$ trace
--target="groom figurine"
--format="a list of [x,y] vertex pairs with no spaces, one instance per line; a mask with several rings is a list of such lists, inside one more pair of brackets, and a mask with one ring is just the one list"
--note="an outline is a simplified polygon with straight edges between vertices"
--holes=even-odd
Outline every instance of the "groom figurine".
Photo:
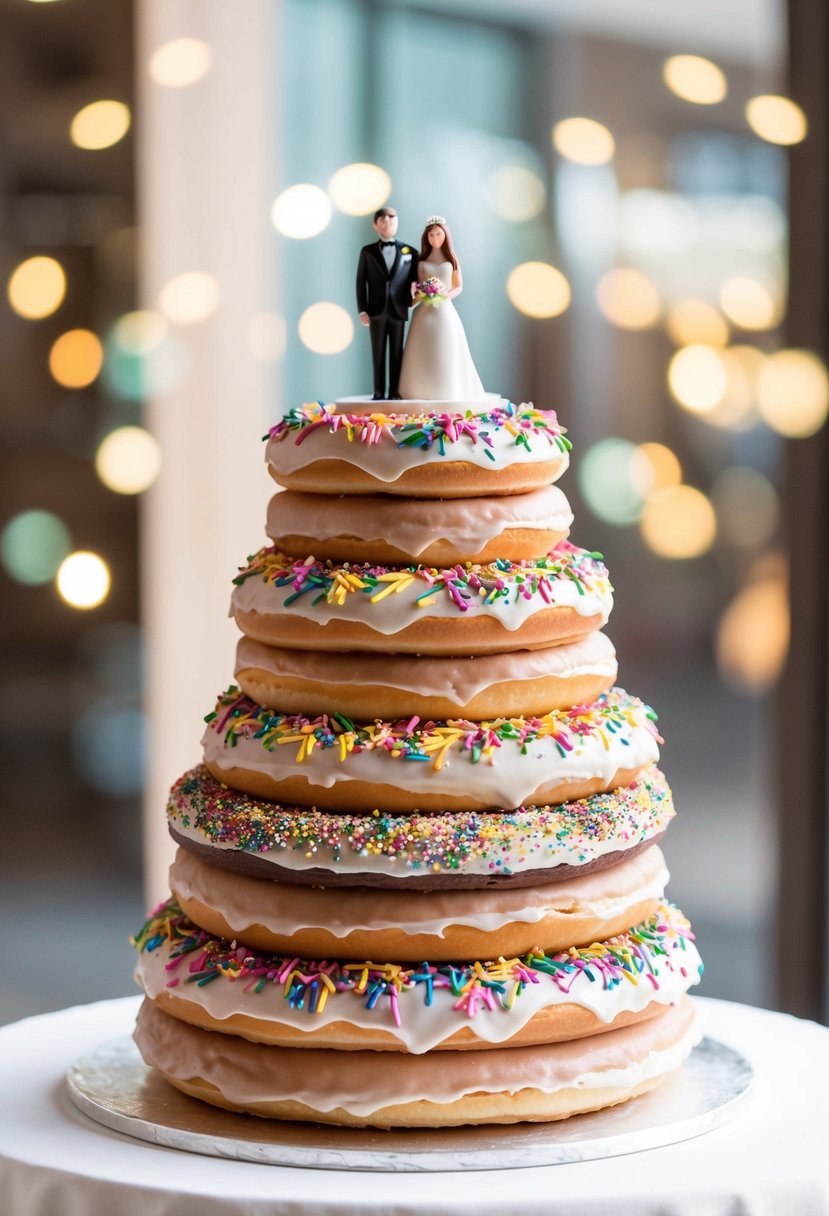
[[[391,207],[382,207],[374,214],[373,225],[380,239],[362,248],[359,259],[356,284],[357,306],[361,323],[370,329],[373,365],[374,400],[399,399],[399,383],[405,325],[412,302],[411,285],[417,278],[417,249],[394,239],[398,224],[397,212]],[[388,381],[385,375],[388,349]]]

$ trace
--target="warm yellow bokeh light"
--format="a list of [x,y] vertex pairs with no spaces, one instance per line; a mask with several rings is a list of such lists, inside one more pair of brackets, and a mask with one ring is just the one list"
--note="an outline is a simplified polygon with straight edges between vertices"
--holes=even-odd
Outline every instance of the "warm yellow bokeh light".
[[100,100],[83,107],[73,118],[70,125],[70,137],[73,145],[86,150],[100,150],[111,146],[121,140],[130,128],[131,118],[129,107],[122,102],[114,100]]
[[670,57],[664,62],[662,72],[664,82],[673,93],[682,99],[698,105],[708,105],[715,104],[723,100],[727,93],[727,81],[725,75],[718,65],[707,59],[699,56],[682,54]]
[[162,288],[159,298],[159,306],[162,312],[171,322],[183,325],[198,323],[212,314],[218,307],[220,300],[220,289],[217,281],[210,273],[195,271],[183,273],[173,278]]
[[665,323],[669,338],[678,346],[701,344],[716,347],[724,347],[729,341],[729,326],[718,310],[712,305],[701,299],[687,298],[675,302],[668,310]]
[[161,345],[169,331],[168,322],[162,314],[153,310],[142,309],[123,314],[113,328],[113,337],[115,342],[125,353],[138,356],[146,355]]
[[727,372],[719,352],[713,348],[697,344],[681,348],[671,359],[668,370],[668,382],[671,393],[681,406],[694,413],[705,414],[713,411],[722,400],[727,390]]
[[654,492],[646,500],[639,526],[646,544],[658,555],[672,559],[688,559],[698,557],[710,549],[715,539],[717,529],[715,512],[708,498],[700,491],[688,485],[675,485]]
[[212,66],[213,54],[211,46],[201,39],[190,37],[181,37],[169,41],[158,47],[151,55],[148,64],[148,72],[154,82],[165,87],[174,88],[182,88],[194,84],[205,76]]
[[17,266],[10,276],[7,287],[7,294],[12,309],[19,315],[27,319],[41,319],[54,313],[63,301],[66,290],[66,278],[62,267],[55,259],[45,256],[37,256],[28,259]]
[[569,282],[559,270],[547,263],[534,261],[520,264],[511,271],[507,283],[507,294],[510,301],[519,312],[534,318],[549,318],[557,316],[564,312],[570,304],[571,290]]
[[750,693],[760,694],[772,687],[781,673],[788,651],[790,632],[790,613],[784,564],[780,561],[777,570],[770,569],[739,592],[722,615],[717,630],[716,648],[718,665],[723,676],[730,682]]
[[658,290],[652,280],[640,270],[633,268],[615,268],[605,273],[600,279],[596,288],[596,297],[599,308],[610,322],[622,328],[633,330],[642,330],[653,326],[659,321],[662,305]]
[[111,431],[99,444],[95,457],[95,468],[100,479],[109,489],[121,494],[130,495],[144,492],[156,479],[161,469],[161,452],[158,443],[150,433],[138,426],[124,426]]
[[804,438],[816,433],[825,423],[829,409],[829,379],[826,367],[819,357],[807,350],[785,349],[767,357],[757,379],[757,402],[761,417],[774,430],[788,438]]
[[103,362],[103,348],[99,338],[91,331],[84,329],[74,329],[64,333],[52,345],[49,355],[49,369],[54,379],[63,386],[69,388],[84,388],[94,382],[100,372]]
[[752,98],[746,105],[746,117],[750,127],[760,137],[768,142],[786,146],[799,143],[805,138],[808,130],[808,122],[802,109],[793,101],[785,97],[774,95],[762,95]]
[[525,167],[519,166],[505,166],[491,172],[485,182],[484,191],[486,200],[493,213],[506,221],[518,223],[527,221],[536,217],[543,211],[546,203],[546,187],[536,172]]
[[61,564],[56,575],[56,585],[61,598],[72,607],[80,609],[90,609],[96,607],[106,599],[111,583],[109,568],[104,560],[96,554],[88,551],[76,551],[67,556]]
[[727,280],[723,285],[720,292],[720,303],[723,311],[734,325],[745,330],[766,330],[776,325],[779,320],[778,309],[773,294],[766,285],[759,281],[748,277],[735,276]]
[[315,353],[328,355],[339,353],[347,348],[353,339],[354,325],[349,313],[339,305],[329,302],[319,302],[306,309],[301,315],[298,325],[299,336],[304,345]]
[[262,312],[251,318],[248,328],[248,347],[255,358],[263,362],[272,362],[282,357],[286,348],[286,328],[284,320],[279,314],[272,312]]
[[386,202],[391,192],[392,183],[389,174],[379,166],[369,163],[353,163],[343,167],[332,176],[328,184],[328,193],[335,207],[342,213],[357,216],[372,214]]
[[280,234],[295,239],[306,239],[316,236],[329,225],[332,215],[332,204],[326,192],[316,185],[305,183],[299,183],[283,191],[278,195],[271,208],[271,219],[274,226]]
[[597,121],[584,117],[572,117],[560,121],[555,124],[552,131],[552,143],[560,155],[566,159],[582,165],[597,165],[604,164],[611,160],[615,151],[615,140],[609,129]]
[[[742,356],[742,352],[753,348],[733,347],[719,352],[726,379],[725,391],[720,399],[712,409],[702,415],[708,424],[736,431],[747,429],[756,422],[755,398],[756,366]],[[763,356],[760,352],[756,352],[762,361]]]
[[681,484],[682,476],[681,463],[675,453],[665,445],[655,442],[647,442],[638,446],[631,458],[631,473],[638,490],[644,498],[656,491]]

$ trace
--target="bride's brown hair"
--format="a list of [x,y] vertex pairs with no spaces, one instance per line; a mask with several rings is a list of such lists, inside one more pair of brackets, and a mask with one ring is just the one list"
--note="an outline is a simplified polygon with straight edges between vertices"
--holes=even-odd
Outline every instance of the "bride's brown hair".
[[420,260],[425,262],[433,250],[428,241],[428,234],[432,227],[440,227],[445,235],[443,244],[440,251],[444,253],[452,265],[454,270],[458,270],[458,261],[453,248],[451,232],[448,226],[445,222],[429,224],[424,230],[421,243]]

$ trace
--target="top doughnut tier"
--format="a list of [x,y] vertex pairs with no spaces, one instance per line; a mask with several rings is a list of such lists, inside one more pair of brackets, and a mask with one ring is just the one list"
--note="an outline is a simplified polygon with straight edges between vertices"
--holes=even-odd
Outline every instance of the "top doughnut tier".
[[285,488],[314,493],[363,494],[382,493],[417,498],[457,498],[521,494],[547,486],[558,479],[568,467],[570,444],[554,413],[504,401],[484,409],[450,410],[439,405],[422,413],[347,412],[335,404],[311,403],[290,411],[268,432],[265,457],[272,477]]

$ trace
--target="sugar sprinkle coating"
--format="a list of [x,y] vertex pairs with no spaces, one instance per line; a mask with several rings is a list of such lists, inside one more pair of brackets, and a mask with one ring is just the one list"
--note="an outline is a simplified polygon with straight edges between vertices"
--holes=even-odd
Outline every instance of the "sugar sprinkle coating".
[[[587,983],[598,982],[608,992],[625,983],[649,983],[656,992],[666,971],[689,977],[683,960],[687,942],[695,940],[688,921],[675,905],[662,903],[648,920],[607,941],[548,955],[537,949],[523,957],[482,962],[408,964],[303,960],[258,952],[236,942],[210,936],[186,917],[172,898],[159,906],[131,941],[139,951],[153,951],[166,942],[172,947],[166,969],[172,975],[166,986],[173,989],[183,982],[203,987],[217,979],[240,983],[242,993],[260,994],[269,985],[279,986],[290,1007],[321,1015],[329,998],[338,999],[347,993],[362,1000],[369,1011],[389,1004],[395,1025],[402,1026],[401,997],[420,991],[427,1007],[433,1005],[435,990],[448,989],[456,1001],[452,1008],[471,1019],[482,1010],[509,1012],[528,984],[541,984],[545,976],[565,995]],[[701,964],[693,967],[701,975]]]
[[[597,848],[611,841],[626,849],[662,833],[675,814],[671,790],[659,769],[651,768],[631,786],[555,806],[523,807],[510,811],[387,814],[376,810],[361,815],[285,806],[233,790],[215,778],[201,765],[182,775],[171,790],[167,810],[171,823],[196,831],[213,844],[258,854],[273,850],[301,852],[308,861],[324,851],[325,864],[379,856],[412,873],[464,872],[471,864],[484,860],[492,873],[508,876],[515,872],[515,860],[530,868],[560,854],[562,862],[581,865],[595,857]],[[513,866],[504,863],[513,857]]]

